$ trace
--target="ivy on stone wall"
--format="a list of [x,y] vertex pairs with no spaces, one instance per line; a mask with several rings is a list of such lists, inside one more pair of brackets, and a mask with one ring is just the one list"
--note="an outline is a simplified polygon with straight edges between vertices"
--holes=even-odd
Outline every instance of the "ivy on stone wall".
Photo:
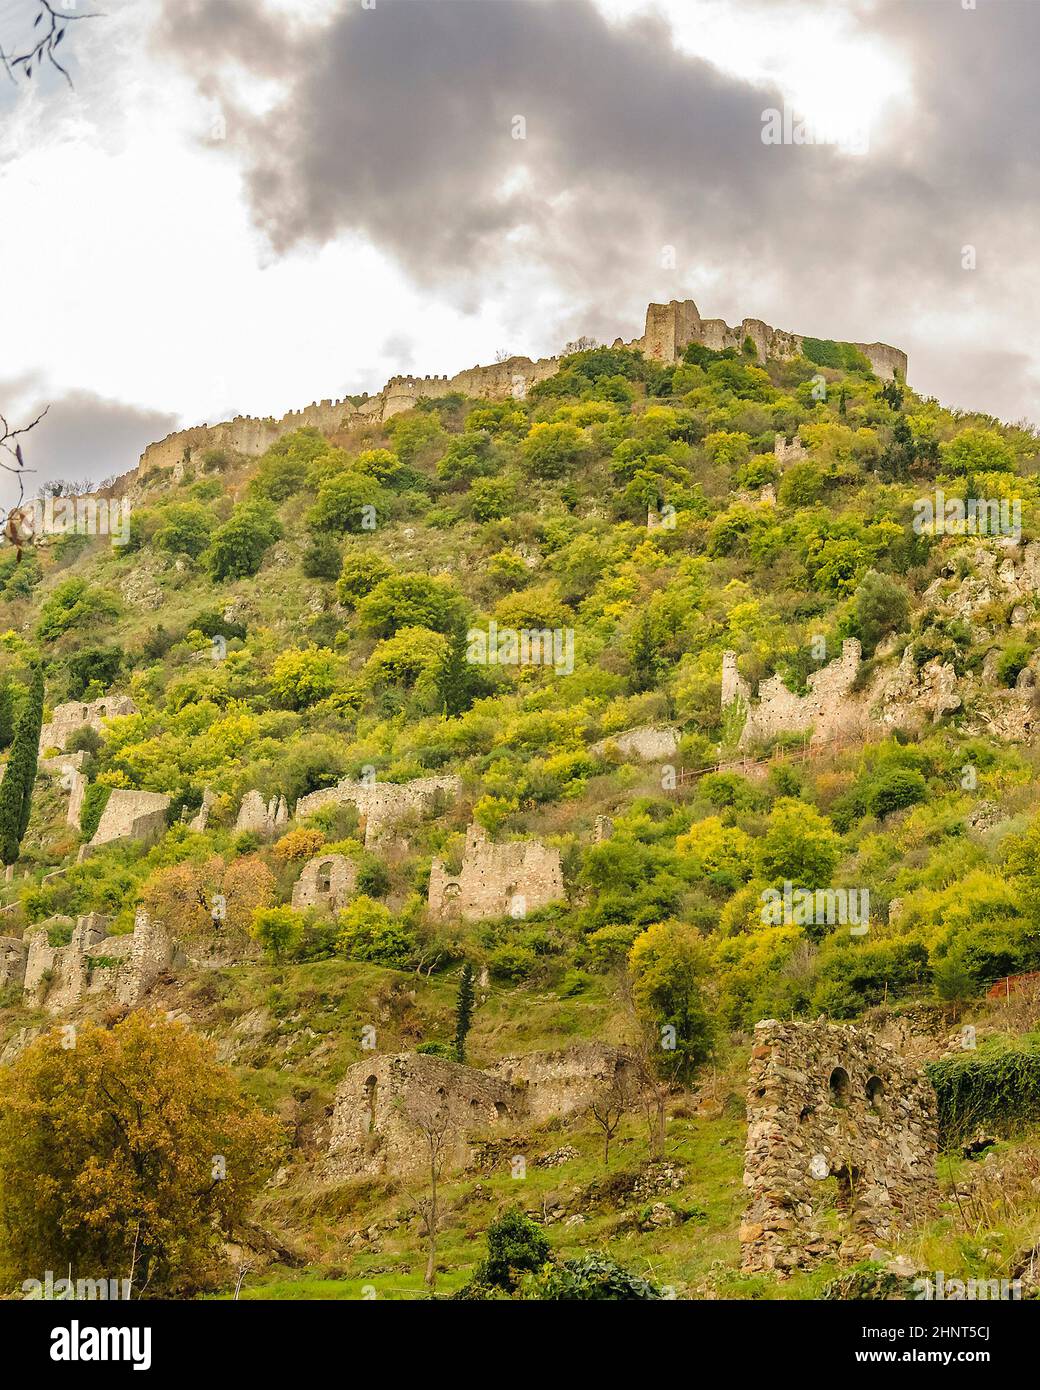
[[925,1070],[937,1094],[940,1147],[946,1149],[956,1147],[982,1126],[1008,1136],[1040,1118],[1040,1047],[1003,1050],[995,1055],[949,1059],[929,1064]]
[[80,814],[80,827],[85,842],[89,842],[95,834],[109,799],[112,787],[96,782],[89,786],[84,796]]

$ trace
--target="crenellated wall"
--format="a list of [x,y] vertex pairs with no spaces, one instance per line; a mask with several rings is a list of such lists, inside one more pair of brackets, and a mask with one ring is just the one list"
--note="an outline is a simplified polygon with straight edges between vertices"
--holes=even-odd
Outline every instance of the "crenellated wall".
[[[279,419],[242,416],[214,425],[201,425],[178,431],[147,447],[138,464],[139,477],[156,469],[180,469],[214,449],[258,457],[283,435],[307,426],[327,434],[369,423],[382,423],[422,401],[457,392],[475,399],[501,399],[525,395],[531,387],[559,371],[560,357],[533,359],[516,355],[501,362],[465,369],[453,375],[396,375],[378,393],[358,400],[324,400],[285,414]],[[792,358],[800,353],[804,336],[774,328],[758,319],[746,319],[733,329],[720,319],[702,319],[694,300],[648,305],[643,336],[623,345],[643,350],[649,357],[666,362],[676,361],[690,342],[697,341],[715,350],[742,349],[747,337],[753,341],[760,360]],[[856,344],[878,375],[887,379],[897,374],[906,379],[907,355],[889,344]]]

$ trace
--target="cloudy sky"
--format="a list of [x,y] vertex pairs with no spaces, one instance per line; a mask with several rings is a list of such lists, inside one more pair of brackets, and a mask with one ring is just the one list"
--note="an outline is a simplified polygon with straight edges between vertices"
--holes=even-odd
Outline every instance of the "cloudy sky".
[[[909,351],[911,384],[951,405],[1040,421],[1040,362],[1033,331],[1040,299],[1039,0],[344,0],[98,0],[105,16],[72,20],[59,52],[75,86],[45,67],[28,81],[0,76],[0,265],[5,329],[0,337],[0,411],[19,424],[50,402],[27,459],[41,477],[99,478],[131,469],[143,445],[177,427],[241,413],[274,414],[325,397],[379,387],[394,372],[455,372],[506,350],[544,356],[578,334],[637,336],[648,300],[693,297],[706,317],[753,318],[818,336],[890,342]],[[0,0],[0,47],[11,58],[32,43],[40,0]],[[765,144],[763,113],[786,108],[811,142]],[[90,0],[51,0],[58,15],[88,15]]]

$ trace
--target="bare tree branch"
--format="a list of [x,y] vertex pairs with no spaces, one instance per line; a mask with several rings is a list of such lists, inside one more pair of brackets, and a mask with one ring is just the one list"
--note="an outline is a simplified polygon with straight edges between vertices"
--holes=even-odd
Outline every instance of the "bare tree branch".
[[8,54],[0,47],[0,62],[12,82],[20,76],[31,79],[34,68],[38,71],[46,63],[59,72],[71,88],[73,83],[67,70],[56,55],[71,23],[102,16],[101,11],[78,14],[57,11],[49,0],[33,0],[37,10],[32,29],[32,41],[22,53]]

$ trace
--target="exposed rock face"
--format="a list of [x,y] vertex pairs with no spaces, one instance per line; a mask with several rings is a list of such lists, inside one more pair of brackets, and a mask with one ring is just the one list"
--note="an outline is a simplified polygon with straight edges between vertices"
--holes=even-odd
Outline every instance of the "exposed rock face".
[[679,747],[679,735],[677,730],[671,727],[653,726],[644,726],[609,736],[591,746],[591,751],[598,756],[609,755],[614,748],[625,758],[636,759],[646,762],[665,761],[674,757]]
[[321,907],[331,911],[336,911],[345,906],[354,892],[357,879],[357,865],[343,855],[332,854],[314,857],[306,863],[292,891],[292,904],[293,908]]
[[128,696],[109,696],[90,703],[71,702],[56,707],[53,711],[51,720],[42,727],[39,746],[41,754],[52,748],[63,751],[68,739],[74,731],[86,725],[99,732],[103,732],[105,719],[137,713],[137,707]]
[[138,912],[133,933],[116,936],[106,934],[110,919],[97,913],[78,919],[68,946],[50,947],[46,923],[27,933],[22,982],[25,1003],[57,1014],[72,1008],[89,994],[109,993],[127,1007],[137,1007],[157,977],[173,962],[173,946],[165,930],[142,910]]
[[427,817],[436,814],[459,795],[462,783],[458,777],[447,776],[416,779],[408,783],[366,782],[344,778],[333,787],[318,790],[297,801],[294,814],[297,821],[326,805],[335,804],[353,804],[364,824],[365,845],[370,848],[377,843],[385,830],[405,816]]
[[472,920],[510,915],[521,917],[550,903],[563,900],[565,895],[559,851],[535,841],[520,841],[501,844],[491,844],[481,826],[472,825],[468,828],[461,872],[457,877],[449,876],[441,860],[434,860],[431,866],[429,893],[429,909],[431,917],[442,920],[457,917]]
[[161,835],[166,827],[166,816],[171,799],[167,794],[116,788],[112,790],[95,833],[86,850],[120,839],[152,840]]
[[464,1165],[472,1155],[471,1138],[508,1124],[540,1123],[584,1110],[603,1085],[632,1065],[626,1050],[594,1043],[572,1049],[507,1058],[484,1071],[415,1052],[374,1057],[349,1068],[337,1090],[331,1124],[327,1168],[338,1177],[412,1171],[429,1162],[424,1138],[414,1119],[437,1114],[447,1116],[451,1131],[449,1162],[454,1166]]
[[[791,1270],[837,1254],[856,1260],[889,1241],[910,1222],[934,1211],[939,1197],[934,1168],[937,1145],[934,1094],[925,1077],[864,1029],[821,1023],[785,1023],[769,1020],[757,1024],[748,1077],[748,1128],[744,1183],[751,1196],[741,1233],[744,1270]],[[818,1230],[816,1214],[831,1178],[836,1181],[838,1206],[846,1227],[844,1240]]]
[[284,797],[273,797],[266,804],[258,791],[252,789],[243,796],[234,828],[236,832],[250,832],[265,835],[272,835],[289,821],[288,810]]

